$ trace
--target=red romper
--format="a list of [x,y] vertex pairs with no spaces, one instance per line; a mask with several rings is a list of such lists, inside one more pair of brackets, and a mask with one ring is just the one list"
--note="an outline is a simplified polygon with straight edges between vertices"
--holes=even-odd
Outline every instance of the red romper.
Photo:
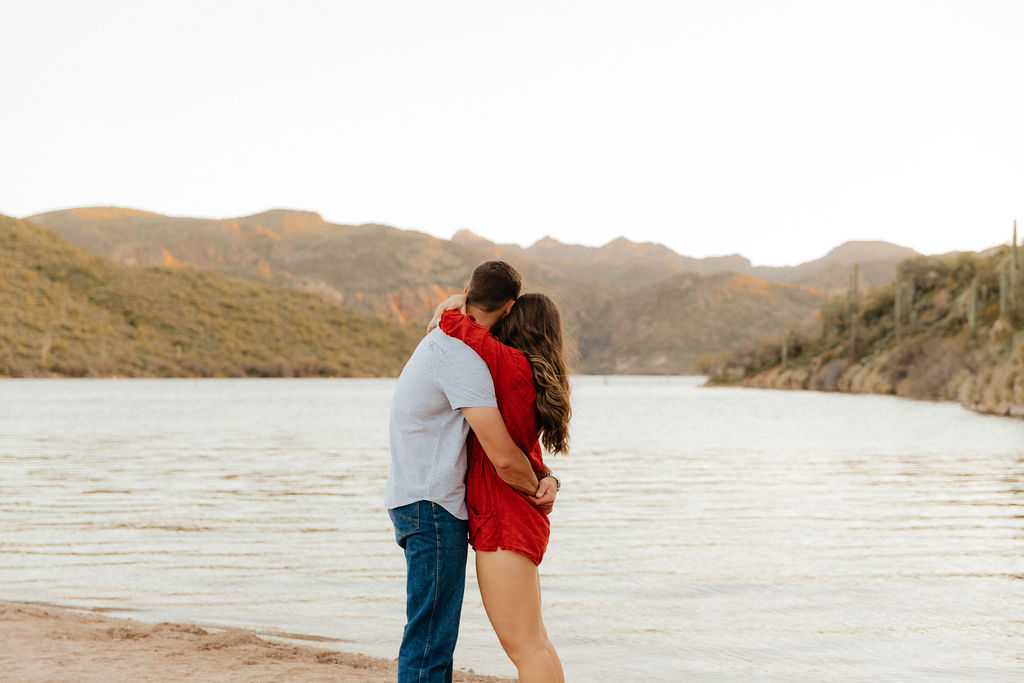
[[[548,517],[519,493],[501,480],[476,437],[471,433],[468,446],[467,496],[470,542],[479,551],[510,550],[524,554],[539,566],[547,545],[551,529]],[[536,473],[544,468],[535,411],[536,392],[531,365],[519,350],[501,343],[487,329],[459,311],[447,311],[442,316],[440,326],[443,332],[462,341],[479,354],[488,366],[493,380],[498,407],[512,440],[527,454]]]

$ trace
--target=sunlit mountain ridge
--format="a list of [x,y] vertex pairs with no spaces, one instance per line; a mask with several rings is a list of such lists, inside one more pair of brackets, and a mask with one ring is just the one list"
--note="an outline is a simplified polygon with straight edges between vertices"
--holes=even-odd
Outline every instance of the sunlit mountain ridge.
[[528,246],[495,243],[463,230],[448,240],[380,224],[331,224],[315,212],[277,209],[231,219],[176,217],[117,207],[90,207],[43,213],[25,219],[51,228],[72,243],[127,267],[197,268],[277,288],[295,289],[315,295],[340,307],[420,329],[439,300],[463,288],[470,272],[481,260],[505,258],[523,272],[525,289],[547,291],[558,301],[580,349],[580,372],[659,373],[695,372],[697,357],[729,348],[743,340],[778,331],[782,326],[810,325],[825,295],[846,290],[853,263],[859,263],[862,285],[868,287],[891,281],[899,262],[916,251],[885,242],[847,242],[817,260],[790,267],[757,267],[740,254],[703,258],[684,256],[661,244],[618,238],[600,247],[566,244],[549,237]]
[[72,244],[41,225],[0,215],[0,376],[396,376],[420,336],[404,325],[336,306],[318,295],[257,283],[176,264],[141,267],[126,266]]

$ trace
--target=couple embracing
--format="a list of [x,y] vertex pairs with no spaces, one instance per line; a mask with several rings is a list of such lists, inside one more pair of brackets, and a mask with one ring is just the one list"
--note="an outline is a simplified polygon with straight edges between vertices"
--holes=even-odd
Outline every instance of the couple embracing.
[[570,413],[568,380],[560,314],[545,294],[520,294],[521,277],[508,263],[490,260],[475,268],[465,294],[453,297],[439,307],[431,327],[401,372],[392,401],[390,420],[391,465],[385,501],[407,564],[407,621],[398,660],[399,683],[432,683],[451,680],[464,590],[468,542],[474,546],[479,589],[489,621],[523,681],[563,682],[561,664],[543,626],[538,568],[549,540],[549,515],[560,484],[543,462],[541,443],[552,453],[566,453]]

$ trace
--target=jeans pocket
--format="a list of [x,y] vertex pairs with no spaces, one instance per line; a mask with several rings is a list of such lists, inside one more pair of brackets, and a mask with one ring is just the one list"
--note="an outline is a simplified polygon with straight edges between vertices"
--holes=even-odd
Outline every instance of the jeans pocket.
[[409,536],[417,532],[420,527],[419,513],[420,505],[418,501],[404,506],[388,510],[389,515],[394,526],[395,530],[396,541],[400,547],[404,548],[406,540]]

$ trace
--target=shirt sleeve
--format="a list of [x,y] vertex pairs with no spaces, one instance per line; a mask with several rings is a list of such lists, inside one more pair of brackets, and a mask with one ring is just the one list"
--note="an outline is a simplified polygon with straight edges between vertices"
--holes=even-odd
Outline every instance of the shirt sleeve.
[[500,342],[490,333],[488,328],[480,326],[471,318],[454,310],[445,312],[441,319],[440,326],[445,334],[460,340],[479,355],[485,362],[490,370],[492,377],[497,381],[499,369],[503,368],[507,371],[510,366],[501,362],[516,355],[521,355],[519,351]]
[[448,350],[439,364],[437,376],[438,382],[453,410],[468,407],[497,407],[497,403],[493,381],[487,365],[476,353],[463,343],[455,341],[456,346]]

